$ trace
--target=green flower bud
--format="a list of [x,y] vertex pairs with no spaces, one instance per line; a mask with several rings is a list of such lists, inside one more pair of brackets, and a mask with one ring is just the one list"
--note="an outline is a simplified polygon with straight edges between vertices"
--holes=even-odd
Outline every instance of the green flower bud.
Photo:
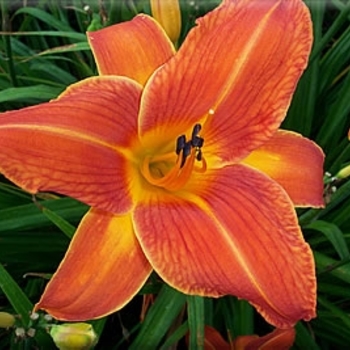
[[12,327],[15,323],[15,317],[12,315],[6,312],[0,312],[0,328],[8,328]]
[[83,323],[75,323],[73,324],[67,323],[59,325],[53,325],[50,331],[50,334],[54,341],[57,347],[61,350],[88,350],[92,348],[97,342],[97,336],[91,324]]
[[344,179],[350,176],[350,164],[346,166],[342,169],[336,174],[336,178],[343,179]]

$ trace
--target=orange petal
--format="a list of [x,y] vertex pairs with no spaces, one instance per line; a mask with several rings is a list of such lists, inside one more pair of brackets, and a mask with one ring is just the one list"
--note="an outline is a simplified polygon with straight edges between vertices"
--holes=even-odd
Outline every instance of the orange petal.
[[146,15],[138,15],[133,20],[108,27],[98,31],[87,33],[90,44],[98,67],[99,75],[117,75],[126,76],[137,81],[143,85],[154,71],[171,57],[172,57],[175,51],[173,45],[160,25],[150,17]]
[[212,327],[209,326],[205,326],[204,350],[230,350],[231,346],[225,341],[217,330]]
[[252,152],[243,162],[264,172],[281,185],[287,192],[296,206],[308,206],[321,207],[324,205],[323,198],[323,167],[324,155],[320,147],[308,139],[303,137],[299,134],[280,130],[267,142],[257,149]]
[[136,123],[139,97],[141,92],[141,86],[127,78],[105,77],[94,77],[71,86],[60,98],[49,103],[5,113],[0,115],[0,171],[12,181],[31,193],[39,191],[52,191],[71,196],[93,206],[116,213],[126,212],[130,209],[132,202],[129,192],[130,183],[128,155],[126,151],[137,138]]
[[197,21],[197,26],[190,32],[178,53],[156,72],[147,83],[141,104],[140,125],[141,134],[146,140],[150,132],[153,140],[159,138],[161,143],[164,134],[174,139],[186,131],[190,132],[194,124],[199,123],[204,124],[201,135],[205,140],[204,152],[212,153],[226,161],[239,160],[266,140],[276,131],[285,115],[298,80],[306,65],[312,42],[311,23],[307,7],[299,0],[225,0],[221,6]]
[[102,317],[120,309],[137,293],[151,273],[151,268],[140,247],[134,234],[132,222],[129,215],[117,216],[92,208],[81,223],[60,266],[48,284],[41,299],[35,308],[45,310],[57,319],[73,321],[80,321]]
[[293,327],[288,329],[276,329],[268,335],[262,337],[252,336],[241,336],[235,339],[233,343],[234,347],[234,350],[287,350],[291,348],[294,342],[295,338],[295,331]]
[[178,192],[177,196],[160,192],[137,206],[134,212],[135,231],[145,254],[155,270],[169,284],[185,293],[207,296],[235,295],[252,303],[268,322],[280,328],[289,328],[301,319],[309,320],[315,316],[316,292],[316,284],[313,255],[310,248],[303,238],[292,203],[280,185],[261,173],[242,165],[232,165],[219,170],[208,171],[204,174],[195,176],[187,191]]

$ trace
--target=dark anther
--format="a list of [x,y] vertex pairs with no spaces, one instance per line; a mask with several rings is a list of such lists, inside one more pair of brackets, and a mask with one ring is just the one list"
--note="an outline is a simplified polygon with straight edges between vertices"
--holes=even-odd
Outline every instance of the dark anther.
[[201,147],[202,147],[204,143],[204,139],[199,136],[198,135],[201,129],[202,128],[200,124],[196,124],[193,128],[191,138],[190,140],[186,142],[186,138],[185,135],[182,135],[177,138],[176,145],[176,154],[180,156],[181,150],[182,152],[181,169],[185,163],[186,159],[191,153],[192,148],[195,148],[196,152],[196,159],[199,161],[203,160],[202,159],[202,154]]
[[183,150],[181,165],[181,169],[185,163],[186,158],[190,155],[191,151],[191,144],[190,142],[186,142],[184,147]]
[[201,129],[202,128],[200,124],[195,124],[195,125],[193,128],[191,140],[191,143],[192,147],[196,148],[200,148],[203,146],[204,140],[204,139],[199,136],[198,135]]
[[192,139],[193,139],[197,136],[201,129],[202,128],[200,124],[195,124],[195,126],[193,128],[192,135]]
[[183,157],[185,158],[190,155],[191,151],[191,144],[190,142],[186,142],[184,147],[183,150]]
[[191,143],[192,147],[199,148],[203,147],[204,139],[198,136],[194,136],[196,137],[192,138]]
[[186,139],[185,135],[182,135],[177,138],[176,147],[176,154],[179,155],[182,149],[183,150],[184,148],[186,143]]

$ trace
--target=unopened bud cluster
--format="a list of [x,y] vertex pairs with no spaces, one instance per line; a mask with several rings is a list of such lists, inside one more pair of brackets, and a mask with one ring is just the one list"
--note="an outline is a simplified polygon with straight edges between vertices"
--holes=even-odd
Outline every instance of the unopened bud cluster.
[[64,323],[66,324],[54,325],[51,327],[50,334],[54,341],[57,347],[61,350],[88,350],[92,348],[97,342],[97,335],[93,329],[92,325],[85,323]]

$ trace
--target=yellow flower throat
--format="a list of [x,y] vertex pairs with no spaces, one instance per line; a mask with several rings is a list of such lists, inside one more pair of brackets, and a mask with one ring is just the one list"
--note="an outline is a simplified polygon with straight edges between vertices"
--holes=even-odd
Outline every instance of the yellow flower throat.
[[[201,124],[196,124],[193,128],[191,139],[186,142],[186,136],[182,135],[177,138],[176,145],[175,154],[172,152],[154,156],[146,156],[143,161],[141,168],[141,171],[145,179],[151,184],[160,187],[162,187],[170,191],[176,191],[181,189],[188,181],[193,171],[200,172],[205,172],[207,167],[206,162],[201,151],[205,140],[198,135],[201,129]],[[196,161],[202,163],[199,167],[195,165]]]

